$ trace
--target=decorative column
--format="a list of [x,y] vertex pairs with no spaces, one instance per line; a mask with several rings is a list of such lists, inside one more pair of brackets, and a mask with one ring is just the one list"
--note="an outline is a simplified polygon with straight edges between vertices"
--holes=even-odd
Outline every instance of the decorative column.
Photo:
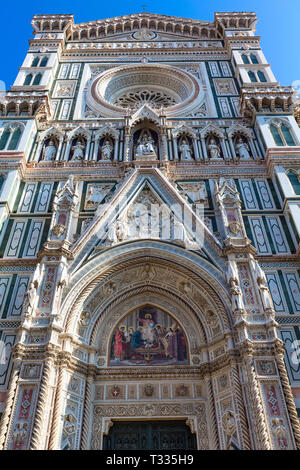
[[38,144],[34,157],[32,161],[34,161],[38,162],[40,158],[43,144],[43,140],[40,140],[38,143]]
[[9,387],[7,394],[7,397],[5,407],[0,423],[1,423],[0,428],[0,450],[3,450],[5,445],[6,436],[11,416],[12,412],[12,408],[16,397],[16,393],[19,376],[21,368],[21,360],[19,359],[14,362],[13,369],[11,375]]
[[198,150],[197,142],[195,137],[193,137],[193,146],[195,158],[197,160],[201,159],[200,158]]
[[249,396],[252,403],[251,411],[252,417],[255,423],[255,428],[253,431],[257,436],[257,442],[260,447],[259,450],[271,450],[272,448],[268,432],[263,405],[257,378],[256,375],[253,364],[253,356],[248,353],[245,358],[245,362],[248,379]]
[[162,151],[161,160],[165,162],[168,161],[167,141],[167,137],[166,133],[163,133],[162,136]]
[[255,146],[253,142],[253,138],[249,139],[249,145],[254,159],[258,159],[259,158],[257,154]]
[[93,155],[91,159],[94,161],[98,161],[97,160],[99,145],[99,136],[96,136],[95,139],[94,146]]
[[59,144],[58,149],[56,153],[55,160],[56,161],[60,160],[60,156],[63,143],[63,137],[61,136],[59,140]]
[[205,138],[203,137],[201,137],[201,145],[203,153],[204,160],[206,161],[208,160],[208,156],[206,147]]
[[174,153],[174,160],[177,161],[179,160],[178,153],[177,141],[177,137],[172,134],[173,149]]
[[92,372],[87,376],[86,383],[85,395],[84,404],[83,417],[82,430],[80,448],[82,450],[88,450],[88,442],[90,426],[90,416],[92,405],[92,390],[94,379],[94,372]]
[[129,162],[130,160],[129,149],[129,145],[130,135],[128,130],[125,130],[124,150],[124,160],[125,162]]
[[204,378],[206,386],[207,394],[208,413],[209,417],[210,427],[210,434],[212,445],[211,450],[216,450],[220,449],[219,443],[218,428],[215,409],[215,402],[213,389],[210,375],[205,375]]
[[283,391],[285,396],[287,408],[288,408],[289,416],[293,430],[294,436],[296,443],[297,449],[300,450],[300,426],[299,419],[295,405],[295,403],[291,389],[289,379],[287,374],[283,357],[284,357],[284,350],[278,356],[277,354],[276,360]]
[[119,142],[119,138],[115,138],[114,143],[114,150],[113,161],[117,161],[118,159]]
[[51,355],[45,360],[43,368],[43,373],[40,386],[37,405],[36,407],[35,416],[32,433],[30,446],[30,450],[38,450],[41,438],[41,433],[43,425],[44,415],[44,409],[45,409],[48,397],[48,390],[50,385],[51,375],[52,370],[54,365],[54,357]]
[[236,152],[233,144],[232,138],[231,134],[228,138],[229,144],[232,154],[232,156],[233,160],[237,160]]
[[89,158],[89,153],[91,142],[91,138],[90,135],[87,141],[86,152],[85,150],[84,160],[88,160]]
[[65,394],[64,386],[65,380],[65,370],[67,366],[67,362],[64,358],[59,366],[57,382],[55,395],[54,402],[54,408],[52,420],[51,431],[49,442],[49,450],[59,450],[60,448],[59,442],[60,438],[60,433],[59,435],[61,417],[63,410],[63,405]]
[[237,363],[232,364],[231,372],[233,381],[234,389],[234,398],[236,402],[239,415],[239,419],[241,427],[243,443],[243,450],[251,450],[251,446],[249,433],[249,429],[247,417],[244,404],[244,400],[242,392],[240,377]]
[[72,141],[68,140],[67,143],[64,156],[63,157],[61,160],[68,161],[71,148],[71,142]]
[[223,137],[220,138],[221,147],[223,152],[224,158],[226,160],[230,159],[229,158],[226,147],[225,142]]

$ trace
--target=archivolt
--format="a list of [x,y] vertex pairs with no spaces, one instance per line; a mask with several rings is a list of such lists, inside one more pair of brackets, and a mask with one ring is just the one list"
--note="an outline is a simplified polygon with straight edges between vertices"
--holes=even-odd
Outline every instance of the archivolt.
[[[103,285],[113,279],[116,275],[134,267],[138,268],[150,263],[151,265],[166,269],[174,270],[184,280],[188,279],[193,285],[195,289],[202,292],[201,298],[206,299],[210,305],[211,308],[219,313],[221,317],[222,329],[230,329],[231,322],[230,309],[230,300],[227,291],[219,280],[206,270],[202,270],[200,266],[194,265],[188,260],[183,260],[175,256],[162,250],[144,249],[143,251],[139,250],[128,253],[122,253],[130,259],[121,260],[123,258],[119,256],[110,260],[110,264],[104,262],[97,265],[94,260],[86,266],[92,265],[90,271],[85,267],[85,275],[79,278],[77,273],[77,282],[74,282],[73,287],[66,298],[61,310],[67,312],[65,319],[65,331],[70,333],[74,332],[81,311],[86,303],[86,299],[91,299],[99,289]],[[189,305],[196,310],[199,305],[195,299],[188,299],[188,295],[181,292],[179,292],[180,297],[184,297]],[[118,288],[118,295],[137,286],[137,284],[132,283],[132,285],[122,286]],[[176,286],[166,286],[164,287],[175,295],[176,293]],[[105,302],[101,301],[101,305],[102,310],[106,308],[111,299],[107,298]],[[118,298],[115,292],[112,298]],[[155,284],[155,279],[153,279],[151,284]],[[187,262],[183,266],[183,261]],[[144,255],[148,252],[148,256]],[[137,283],[138,279],[134,280]],[[167,284],[167,278],[165,284]]]

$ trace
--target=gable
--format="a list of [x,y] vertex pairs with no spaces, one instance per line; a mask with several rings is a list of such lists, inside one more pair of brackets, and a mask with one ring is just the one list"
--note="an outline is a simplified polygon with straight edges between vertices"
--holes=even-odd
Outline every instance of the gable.
[[195,251],[213,262],[220,258],[222,249],[221,243],[207,228],[201,218],[194,213],[191,207],[176,188],[171,185],[160,170],[153,168],[147,169],[134,169],[119,186],[108,203],[99,205],[95,215],[89,226],[72,247],[72,251],[74,258],[71,269],[73,272],[98,253],[120,243],[125,243],[143,239],[152,239],[179,245],[183,248]]

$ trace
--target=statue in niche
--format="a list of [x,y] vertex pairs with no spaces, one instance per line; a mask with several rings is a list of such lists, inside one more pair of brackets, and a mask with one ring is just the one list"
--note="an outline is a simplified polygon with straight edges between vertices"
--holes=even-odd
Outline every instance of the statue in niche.
[[149,135],[144,135],[142,139],[140,139],[138,144],[137,149],[136,156],[142,156],[151,154],[155,155],[155,151],[154,142],[151,136]]
[[251,159],[251,157],[249,151],[249,147],[247,143],[243,141],[244,140],[240,137],[239,137],[235,146],[236,152],[241,159]]
[[113,152],[113,147],[107,138],[101,148],[101,153],[103,161],[104,160],[111,160],[112,150]]
[[215,138],[211,137],[208,147],[209,155],[211,160],[217,160],[221,158],[220,148],[219,147],[216,142]]
[[72,160],[83,160],[84,156],[84,151],[85,147],[79,139],[73,148],[73,151]]
[[183,139],[180,146],[179,147],[180,153],[180,157],[182,161],[186,160],[190,160],[194,159],[192,157],[190,146],[186,140],[184,139]]
[[55,144],[53,140],[52,139],[48,142],[48,146],[44,146],[42,158],[45,161],[53,161],[55,158],[57,150]]

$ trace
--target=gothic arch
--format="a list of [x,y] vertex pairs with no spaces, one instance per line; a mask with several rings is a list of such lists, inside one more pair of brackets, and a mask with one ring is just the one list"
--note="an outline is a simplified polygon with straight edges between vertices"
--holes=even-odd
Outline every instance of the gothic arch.
[[[98,298],[97,303],[98,309],[107,313],[114,303],[120,302],[122,298],[128,298],[133,293],[133,289],[143,289],[147,286],[152,289],[160,289],[160,294],[170,298],[173,302],[182,302],[186,307],[195,312],[199,320],[203,325],[203,333],[209,341],[213,336],[212,328],[216,327],[209,324],[211,320],[209,312],[213,311],[219,317],[214,319],[219,325],[219,332],[230,329],[232,321],[230,311],[230,302],[225,280],[222,274],[206,261],[198,259],[196,264],[190,260],[181,258],[180,254],[168,253],[168,247],[161,246],[157,249],[139,249],[140,242],[135,242],[135,249],[130,253],[126,252],[127,243],[106,250],[106,256],[99,255],[85,265],[75,273],[71,281],[69,291],[65,293],[61,311],[66,312],[64,320],[64,329],[66,333],[73,334],[76,330],[78,321],[83,310],[87,308],[90,312],[94,311],[89,303]],[[136,273],[141,271],[146,265],[150,265],[159,275],[155,281],[155,275],[152,280],[142,279]],[[84,342],[94,343],[95,333],[91,334],[92,330],[96,324],[96,314],[91,324],[89,336]],[[130,277],[129,272],[136,271],[134,280],[129,281]],[[185,251],[177,247],[175,251]],[[123,275],[124,281],[120,281]]]

